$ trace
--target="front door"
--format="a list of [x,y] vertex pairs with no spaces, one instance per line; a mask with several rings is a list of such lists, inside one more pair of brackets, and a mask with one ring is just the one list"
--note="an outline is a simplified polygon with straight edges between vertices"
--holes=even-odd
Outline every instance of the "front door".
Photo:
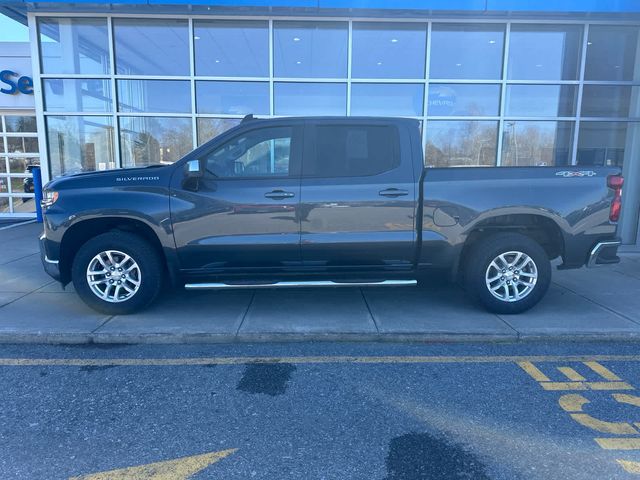
[[216,144],[199,158],[206,166],[205,175],[195,182],[185,176],[184,170],[179,170],[173,178],[171,206],[173,227],[181,268],[192,273],[219,273],[240,272],[247,269],[254,271],[277,271],[300,265],[300,233],[298,213],[300,194],[299,164],[301,148],[302,126],[284,124],[277,126],[245,128],[222,143]]
[[360,124],[353,121],[319,120],[308,123],[305,133],[305,153],[303,159],[301,201],[301,244],[303,265],[327,272],[339,272],[347,270],[386,271],[411,270],[414,261],[416,241],[416,203],[417,195],[409,141],[399,127],[374,120],[365,120]]

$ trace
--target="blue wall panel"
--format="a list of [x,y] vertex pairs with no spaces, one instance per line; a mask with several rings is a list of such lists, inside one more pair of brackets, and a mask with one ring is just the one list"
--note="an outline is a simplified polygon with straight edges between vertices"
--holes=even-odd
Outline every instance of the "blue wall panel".
[[411,10],[472,11],[485,11],[487,0],[318,0],[319,7],[337,9],[341,8],[360,9],[379,9]]
[[[640,13],[640,0],[112,0],[108,1],[94,0],[75,0],[79,4],[90,4],[104,5],[121,3],[147,5],[203,5],[230,7],[268,7],[338,9],[418,10],[473,12],[504,12],[504,11],[557,13]],[[0,0],[0,6],[26,6],[33,0]],[[71,0],[38,0],[38,3],[62,3],[73,5]]]
[[520,11],[543,12],[585,12],[613,13],[640,12],[640,0],[536,0],[486,0],[488,11]]

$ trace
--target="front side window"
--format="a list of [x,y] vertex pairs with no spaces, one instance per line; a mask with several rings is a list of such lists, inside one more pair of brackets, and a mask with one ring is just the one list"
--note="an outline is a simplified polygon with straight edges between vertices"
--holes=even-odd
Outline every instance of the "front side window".
[[265,177],[288,176],[291,156],[292,132],[292,127],[276,127],[249,131],[234,138],[212,152],[205,159],[208,172],[218,177],[229,178]]
[[352,177],[377,175],[391,170],[399,166],[398,131],[394,127],[379,125],[320,125],[315,128],[315,154],[309,161],[305,160],[303,166],[303,175],[317,177]]

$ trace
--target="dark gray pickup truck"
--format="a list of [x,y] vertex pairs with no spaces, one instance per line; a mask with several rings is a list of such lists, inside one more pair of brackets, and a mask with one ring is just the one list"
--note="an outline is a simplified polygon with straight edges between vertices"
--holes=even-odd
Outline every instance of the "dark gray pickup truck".
[[552,258],[562,257],[561,269],[618,262],[616,228],[621,206],[622,177],[618,168],[598,167],[424,168],[419,122],[406,119],[370,118],[287,118],[260,120],[247,117],[242,123],[170,165],[76,174],[56,179],[46,185],[43,200],[45,227],[40,243],[45,270],[64,285],[72,281],[78,294],[91,308],[111,314],[129,313],[149,305],[158,295],[164,282],[192,289],[261,288],[313,286],[411,285],[428,275],[461,281],[475,298],[492,312],[519,313],[538,303],[550,284]]

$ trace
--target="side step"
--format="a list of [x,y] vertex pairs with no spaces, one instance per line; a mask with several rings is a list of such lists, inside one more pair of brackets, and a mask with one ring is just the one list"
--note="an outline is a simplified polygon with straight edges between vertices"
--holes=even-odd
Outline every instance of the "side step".
[[385,286],[415,286],[418,280],[386,280],[375,282],[346,282],[324,281],[288,281],[269,283],[241,284],[227,283],[190,283],[185,285],[185,288],[189,290],[214,289],[255,289],[278,288],[324,287],[362,287]]

